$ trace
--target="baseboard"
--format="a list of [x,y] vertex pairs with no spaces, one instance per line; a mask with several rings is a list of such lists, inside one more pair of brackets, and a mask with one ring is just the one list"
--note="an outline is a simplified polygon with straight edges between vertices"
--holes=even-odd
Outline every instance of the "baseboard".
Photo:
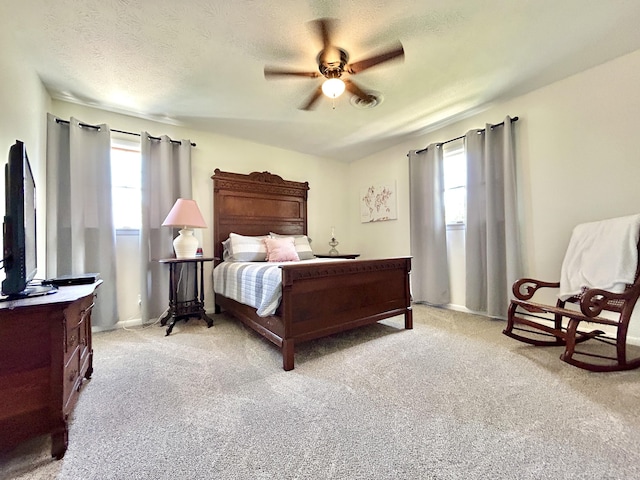
[[117,322],[114,326],[114,328],[118,329],[119,328],[129,328],[141,326],[143,324],[141,318],[137,318],[135,319],[130,319]]
[[636,346],[640,346],[640,337],[631,337],[627,336],[627,344],[630,344]]
[[480,312],[471,310],[463,306],[454,304],[444,304],[438,305],[427,302],[413,302],[415,303],[427,305],[434,308],[439,308],[449,310],[457,311],[474,315],[478,315],[486,317],[491,319],[502,320],[506,321],[507,320],[506,316],[490,316],[485,312]]
[[[473,311],[463,306],[453,304],[439,305],[435,305],[429,304],[425,302],[420,302],[428,305],[435,308],[439,308],[446,309],[477,315],[481,315],[487,317],[486,313]],[[627,344],[636,346],[640,346],[640,337],[634,337],[627,335]],[[506,321],[508,319],[505,317],[489,317],[493,318]]]
[[96,333],[97,332],[107,331],[120,329],[127,328],[133,328],[138,327],[142,325],[142,320],[139,318],[135,319],[131,319],[120,321],[113,325],[104,327],[105,326],[92,326],[92,332]]
[[[122,320],[111,326],[104,327],[100,326],[92,326],[92,332],[97,332],[115,330],[120,329],[135,328],[143,326],[147,326],[157,322],[158,319],[153,319],[143,324],[141,317],[132,319]],[[214,312],[206,311],[206,314],[210,316],[214,315]]]

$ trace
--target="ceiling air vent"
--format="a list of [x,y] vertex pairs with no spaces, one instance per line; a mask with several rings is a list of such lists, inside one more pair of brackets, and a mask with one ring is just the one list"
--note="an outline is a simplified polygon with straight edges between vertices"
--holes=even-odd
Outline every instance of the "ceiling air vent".
[[369,109],[373,108],[382,103],[384,98],[381,93],[372,91],[367,91],[368,101],[367,101],[355,95],[350,98],[350,103],[355,107],[359,109]]

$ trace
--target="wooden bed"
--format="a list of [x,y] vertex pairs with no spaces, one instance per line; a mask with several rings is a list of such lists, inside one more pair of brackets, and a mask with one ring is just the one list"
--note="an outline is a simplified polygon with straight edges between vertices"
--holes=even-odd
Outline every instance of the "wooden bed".
[[[284,371],[294,369],[294,351],[296,343],[323,337],[395,316],[404,315],[404,327],[409,330],[413,327],[409,280],[411,257],[374,260],[350,260],[313,264],[293,262],[282,267],[282,299],[275,315],[260,317],[253,308],[216,293],[215,298],[216,313],[223,309],[279,347],[282,351]],[[268,172],[254,172],[248,175],[225,172],[216,169],[213,176],[214,192],[213,204],[214,256],[222,258],[222,243],[232,233],[250,236],[264,235],[273,232],[290,235],[307,234],[307,202],[308,182],[287,181]]]

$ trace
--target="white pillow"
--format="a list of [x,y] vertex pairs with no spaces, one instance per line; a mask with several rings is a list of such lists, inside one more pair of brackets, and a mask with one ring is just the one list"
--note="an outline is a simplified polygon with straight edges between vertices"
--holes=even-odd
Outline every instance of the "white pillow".
[[311,259],[315,258],[312,249],[310,245],[311,239],[305,235],[284,235],[270,232],[270,236],[274,238],[293,237],[296,251],[300,260],[304,260]]
[[267,253],[266,246],[263,241],[263,240],[269,236],[245,236],[233,233],[230,233],[229,240],[230,240],[229,249],[230,255],[227,260],[231,261],[262,262],[266,261]]
[[222,257],[223,261],[228,261],[230,258],[232,254],[231,253],[231,239],[227,238],[225,241],[221,242],[223,249]]

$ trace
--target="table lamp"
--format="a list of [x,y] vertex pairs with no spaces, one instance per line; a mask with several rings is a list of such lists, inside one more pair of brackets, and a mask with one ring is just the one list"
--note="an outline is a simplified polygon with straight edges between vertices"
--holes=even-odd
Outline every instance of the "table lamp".
[[174,250],[177,259],[191,258],[195,258],[198,246],[198,239],[194,237],[192,228],[206,228],[207,226],[197,205],[194,200],[178,198],[161,226],[180,227],[179,234],[173,241]]

